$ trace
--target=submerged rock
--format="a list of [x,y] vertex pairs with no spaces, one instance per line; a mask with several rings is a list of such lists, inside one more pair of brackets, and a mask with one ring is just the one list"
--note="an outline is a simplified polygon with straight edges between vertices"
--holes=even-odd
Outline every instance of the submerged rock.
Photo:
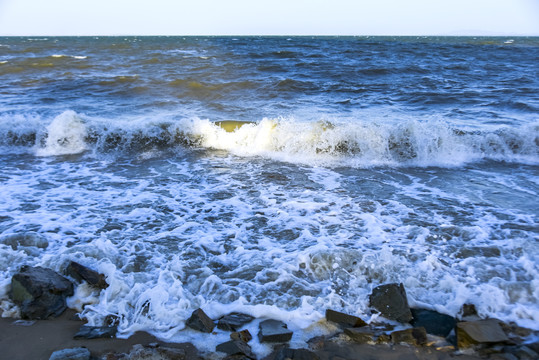
[[361,318],[332,310],[327,309],[325,315],[326,319],[333,322],[337,323],[341,325],[355,327],[361,327],[367,325]]
[[16,304],[20,306],[22,319],[45,319],[51,316],[56,317],[60,315],[67,308],[66,303],[66,297],[73,295],[73,284],[67,279],[52,270],[40,267],[35,267],[23,266],[20,271],[12,277],[10,297]]
[[117,330],[117,326],[103,326],[101,327],[97,326],[93,326],[83,325],[79,330],[74,336],[74,339],[87,339],[108,338],[112,338],[116,336]]
[[370,306],[379,311],[385,318],[398,321],[404,323],[408,323],[413,319],[411,311],[409,307],[405,290],[403,284],[392,283],[379,286],[373,289],[373,291],[369,297]]
[[25,233],[17,233],[5,235],[0,237],[0,243],[10,246],[13,250],[17,250],[20,248],[26,249],[24,248],[32,247],[44,249],[48,247],[48,241],[41,235],[35,232],[27,232]]
[[60,350],[53,352],[49,359],[50,360],[90,360],[91,356],[90,352],[87,348],[83,347],[79,347],[77,348],[73,348]]
[[241,327],[250,322],[254,320],[254,317],[246,314],[238,313],[231,313],[219,319],[217,326],[219,329],[229,331],[238,331]]
[[270,319],[264,321],[259,324],[259,333],[258,335],[260,342],[287,342],[291,339],[293,332],[287,329],[287,325],[280,321]]
[[456,319],[448,315],[442,314],[435,311],[424,309],[411,309],[412,314],[413,318],[411,322],[412,326],[417,327],[424,327],[427,333],[434,335],[445,337],[453,330],[456,324]]
[[190,318],[186,322],[186,326],[191,328],[202,332],[211,333],[215,326],[214,322],[207,316],[203,310],[199,308],[193,312]]
[[106,281],[104,275],[97,272],[76,262],[71,261],[66,268],[65,273],[80,282],[85,281],[90,285],[100,289],[104,289],[109,286]]
[[457,323],[456,329],[457,345],[460,350],[478,345],[491,345],[499,343],[504,343],[508,341],[508,338],[502,329],[498,321],[493,319],[464,322]]

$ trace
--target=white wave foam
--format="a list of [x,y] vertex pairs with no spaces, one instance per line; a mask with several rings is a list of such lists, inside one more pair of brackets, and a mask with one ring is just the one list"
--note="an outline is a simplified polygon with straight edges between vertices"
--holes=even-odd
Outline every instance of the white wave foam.
[[86,126],[81,118],[73,111],[66,111],[54,119],[46,129],[47,133],[44,145],[36,147],[36,155],[41,156],[66,155],[73,154],[77,154],[87,150],[87,146],[85,139],[87,133]]

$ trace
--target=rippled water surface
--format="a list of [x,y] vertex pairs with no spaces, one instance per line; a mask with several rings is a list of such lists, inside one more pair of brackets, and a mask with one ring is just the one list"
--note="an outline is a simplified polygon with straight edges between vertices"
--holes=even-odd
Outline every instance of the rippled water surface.
[[475,303],[479,313],[539,329],[538,177],[539,153],[539,40],[535,38],[477,38],[143,37],[77,38],[0,38],[0,289],[0,307],[6,317],[17,310],[7,298],[11,276],[22,264],[41,265],[61,271],[71,259],[103,272],[111,286],[99,293],[80,285],[70,304],[99,326],[108,314],[120,316],[120,331],[125,335],[143,329],[167,339],[199,341],[195,333],[182,329],[192,310],[201,307],[213,318],[235,311],[284,320],[296,333],[294,341],[301,342],[328,307],[372,319],[367,299],[374,286],[390,282],[403,282],[412,305],[430,308],[455,316],[464,303]]

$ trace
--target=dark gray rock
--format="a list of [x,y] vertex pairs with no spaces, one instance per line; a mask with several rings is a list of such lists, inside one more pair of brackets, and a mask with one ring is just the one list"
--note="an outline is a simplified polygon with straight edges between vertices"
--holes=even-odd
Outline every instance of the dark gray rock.
[[217,345],[216,350],[224,353],[228,355],[244,355],[255,360],[255,356],[252,352],[250,346],[246,343],[242,341],[234,340],[230,340],[230,341]]
[[73,295],[73,284],[67,279],[52,270],[40,267],[35,267],[23,266],[19,272],[12,277],[10,297],[21,309],[21,317],[25,319],[45,319],[51,316],[56,317],[60,315],[67,308],[66,303],[66,297]]
[[254,320],[254,317],[246,314],[238,313],[231,313],[219,319],[217,326],[219,329],[229,331],[237,331],[246,324]]
[[26,248],[30,247],[39,248],[43,249],[48,247],[48,241],[41,235],[37,233],[33,232],[28,232],[24,233],[18,233],[10,234],[0,237],[0,242],[6,245],[11,246],[14,251],[20,248]]
[[442,314],[435,311],[424,309],[411,309],[413,319],[410,323],[415,327],[424,327],[427,333],[438,336],[446,337],[454,328],[456,324],[456,319],[448,315]]
[[91,355],[89,349],[82,347],[74,348],[60,350],[53,352],[49,359],[50,360],[90,360]]
[[83,325],[79,330],[74,336],[74,339],[89,339],[108,338],[112,338],[116,336],[117,330],[117,326],[103,326],[101,327],[97,326],[93,326]]
[[151,359],[174,360],[190,360],[195,358],[199,358],[198,356],[194,357],[189,357],[183,349],[168,347],[164,347],[160,346],[156,347],[146,347],[138,344],[133,346],[127,358],[128,359]]
[[186,325],[191,328],[202,332],[211,333],[215,326],[214,322],[207,316],[203,310],[199,308],[193,312],[190,318],[186,321]]
[[292,338],[293,332],[287,329],[287,325],[280,321],[270,319],[264,321],[259,324],[259,331],[258,335],[260,342],[287,342]]
[[332,310],[327,309],[325,315],[326,319],[344,326],[359,327],[365,326],[367,325],[361,318]]
[[248,342],[252,340],[252,336],[248,330],[246,329],[245,329],[238,332],[234,332],[230,334],[231,341],[232,340],[237,340],[242,341],[247,343]]
[[313,352],[309,350],[305,349],[299,349],[283,348],[278,350],[272,360],[319,360],[320,358]]
[[405,290],[403,284],[392,283],[379,286],[374,289],[369,298],[370,306],[379,311],[385,318],[398,321],[403,323],[407,323],[412,320],[412,315],[408,303]]
[[345,330],[344,328],[344,333],[350,337],[353,340],[361,344],[370,343],[374,341],[375,334],[373,333],[371,329],[367,328],[346,328]]
[[397,344],[402,343],[406,343],[418,346],[424,346],[427,342],[427,334],[425,328],[421,327],[406,329],[405,330],[397,331],[391,333],[391,338],[393,342]]
[[105,289],[109,286],[106,281],[104,275],[97,272],[76,262],[71,261],[66,268],[65,273],[80,282],[85,281],[90,285],[100,289]]
[[473,321],[480,320],[480,318],[478,315],[476,308],[474,304],[463,304],[463,305],[458,315],[459,319],[463,321]]
[[460,349],[470,348],[479,345],[490,345],[508,342],[508,338],[502,329],[498,321],[493,319],[489,319],[483,320],[456,323],[456,329],[457,347]]
[[247,356],[242,354],[237,354],[235,355],[229,355],[223,358],[222,360],[251,360],[253,359]]

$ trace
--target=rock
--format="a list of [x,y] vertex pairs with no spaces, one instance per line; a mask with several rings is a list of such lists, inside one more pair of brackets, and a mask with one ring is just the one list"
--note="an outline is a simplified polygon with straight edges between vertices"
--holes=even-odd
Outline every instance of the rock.
[[386,344],[390,342],[391,340],[391,339],[390,335],[385,334],[380,334],[376,340],[376,344]]
[[247,343],[248,342],[252,340],[252,336],[249,331],[245,329],[245,330],[240,331],[231,333],[230,336],[231,340],[237,340],[242,341]]
[[456,325],[456,319],[448,315],[442,314],[435,311],[424,309],[411,309],[413,319],[411,322],[412,326],[417,327],[424,327],[427,333],[439,336],[446,337]]
[[305,349],[299,349],[283,348],[276,352],[274,357],[271,358],[274,360],[319,360],[320,358],[313,352],[309,350]]
[[65,273],[80,282],[85,281],[90,285],[100,289],[106,289],[109,285],[106,283],[105,276],[76,262],[71,261],[66,268]]
[[346,328],[345,330],[344,328],[344,333],[350,337],[353,340],[359,343],[363,344],[368,343],[372,343],[374,340],[375,335],[370,329],[366,328]]
[[14,250],[21,248],[25,248],[32,247],[44,249],[48,247],[48,241],[41,235],[37,233],[33,232],[29,232],[25,233],[16,233],[7,235],[0,237],[0,243],[10,246]]
[[74,336],[74,339],[86,339],[109,338],[114,338],[117,332],[117,326],[101,326],[103,327],[83,325],[79,330]]
[[461,349],[472,347],[476,345],[490,345],[498,343],[504,343],[509,340],[499,324],[498,320],[491,319],[486,320],[482,320],[457,323],[456,327],[457,347]]
[[50,360],[90,360],[91,355],[89,350],[84,347],[80,347],[76,348],[73,348],[60,350],[53,352],[49,359]]
[[203,332],[210,333],[214,330],[215,325],[211,319],[205,314],[203,310],[199,308],[193,312],[190,318],[186,321],[186,325],[191,328]]
[[463,304],[463,305],[458,315],[461,320],[466,321],[473,321],[480,320],[480,318],[478,315],[476,308],[474,304]]
[[388,284],[379,286],[374,289],[369,298],[370,306],[379,311],[385,318],[398,321],[403,323],[407,323],[413,319],[408,303],[405,290],[403,284],[391,283],[393,284]]
[[328,309],[327,308],[325,315],[326,319],[333,322],[337,323],[341,325],[355,327],[361,327],[367,325],[361,318],[343,313]]
[[129,354],[127,359],[134,360],[148,360],[152,359],[161,360],[188,360],[185,351],[182,349],[167,347],[145,347],[139,344],[133,346],[133,347]]
[[246,343],[242,341],[234,340],[230,340],[230,341],[217,345],[216,350],[224,353],[228,355],[244,355],[255,360],[255,356],[252,352],[250,346]]
[[21,317],[25,319],[45,319],[51,316],[56,317],[60,315],[67,308],[66,303],[66,297],[73,295],[73,284],[67,279],[52,270],[40,267],[35,267],[23,266],[20,271],[12,277],[10,298],[21,308]]
[[535,360],[539,359],[539,354],[528,347],[526,346],[514,346],[512,347],[505,347],[504,350],[505,353],[509,353],[515,355],[518,359],[523,360]]
[[255,318],[247,314],[237,313],[231,313],[219,319],[217,326],[219,329],[229,331],[238,331],[241,327],[250,322]]
[[229,355],[223,358],[222,360],[251,360],[253,359],[245,355],[239,354],[235,354],[237,355]]
[[418,346],[424,346],[427,342],[427,334],[425,328],[421,327],[407,329],[398,331],[391,333],[391,338],[395,344],[406,343]]
[[293,332],[287,329],[287,325],[280,321],[270,319],[264,321],[259,324],[259,331],[258,335],[260,342],[287,342],[291,339]]

